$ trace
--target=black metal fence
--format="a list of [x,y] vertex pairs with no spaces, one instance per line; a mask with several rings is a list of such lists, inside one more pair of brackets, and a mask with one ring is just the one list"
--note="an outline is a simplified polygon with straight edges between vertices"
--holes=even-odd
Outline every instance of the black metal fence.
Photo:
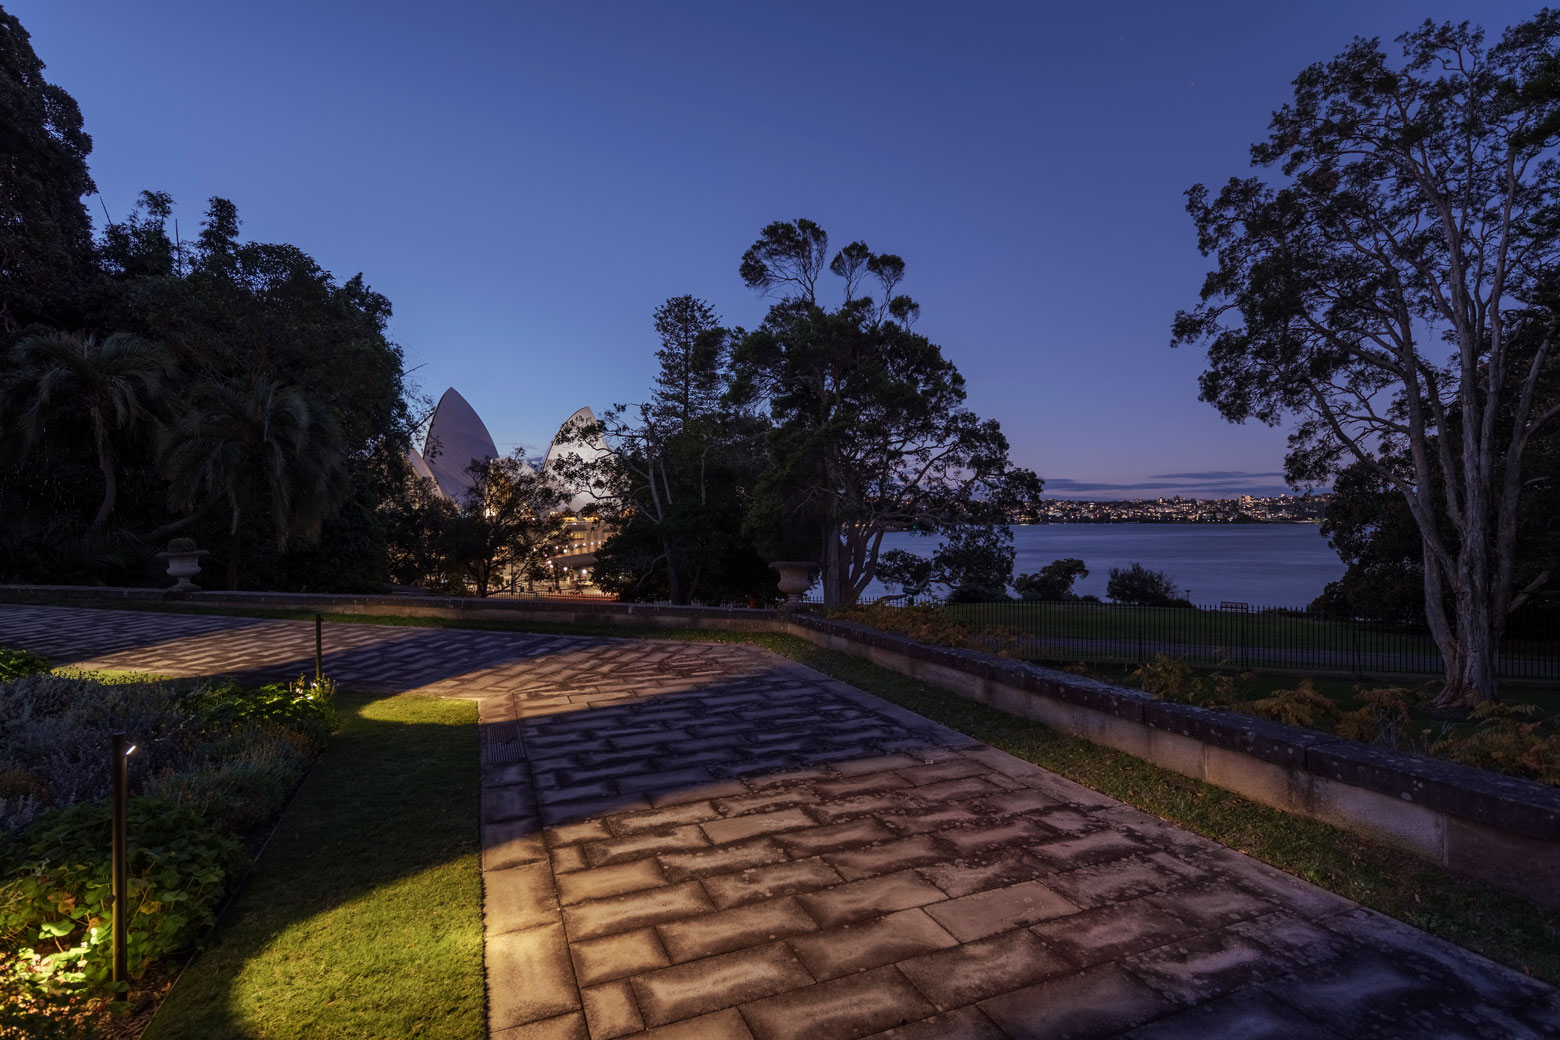
[[[1164,652],[1198,666],[1310,670],[1363,676],[1432,675],[1444,673],[1443,658],[1430,633],[1293,609],[1252,607],[1245,604],[1177,608],[1136,606],[1082,601],[1047,602],[1014,600],[1002,602],[944,604],[939,608],[964,627],[1033,660],[1137,663]],[[1544,638],[1508,639],[1498,652],[1498,674],[1505,679],[1560,680],[1560,632]]]

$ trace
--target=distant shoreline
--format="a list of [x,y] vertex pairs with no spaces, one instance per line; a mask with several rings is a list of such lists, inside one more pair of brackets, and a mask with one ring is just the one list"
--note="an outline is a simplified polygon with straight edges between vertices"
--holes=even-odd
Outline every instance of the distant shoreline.
[[1285,519],[1156,519],[1150,520],[1069,518],[1064,520],[1035,520],[1014,522],[1013,526],[1102,525],[1159,526],[1244,526],[1267,525],[1318,525],[1322,520],[1305,518]]

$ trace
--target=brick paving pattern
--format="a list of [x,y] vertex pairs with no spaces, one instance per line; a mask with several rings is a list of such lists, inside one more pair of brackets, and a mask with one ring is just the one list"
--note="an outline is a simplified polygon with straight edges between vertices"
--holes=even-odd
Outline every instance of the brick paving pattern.
[[[1169,1038],[1536,1037],[1560,1035],[1560,997],[1554,989],[756,647],[332,624],[327,626],[327,672],[354,687],[466,697],[478,703],[483,767],[481,806],[489,1024],[495,1040],[646,1038]],[[0,645],[26,645],[65,663],[179,674],[283,674],[313,667],[310,623],[0,605]]]

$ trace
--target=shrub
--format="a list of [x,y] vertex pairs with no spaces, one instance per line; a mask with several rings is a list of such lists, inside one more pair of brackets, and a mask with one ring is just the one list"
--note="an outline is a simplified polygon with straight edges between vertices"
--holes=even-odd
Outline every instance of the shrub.
[[[0,833],[18,830],[49,806],[106,799],[109,785],[107,748],[113,732],[130,732],[139,748],[130,763],[133,785],[187,773],[215,773],[213,758],[236,761],[227,777],[208,776],[179,797],[224,821],[257,821],[281,803],[273,794],[278,786],[288,790],[300,775],[309,752],[320,749],[337,725],[332,683],[303,680],[246,690],[230,682],[176,680],[108,684],[89,677],[43,674],[0,684]],[[239,800],[220,809],[206,797],[222,790],[232,790]],[[243,744],[253,738],[262,742],[248,759]],[[296,755],[282,751],[277,741],[291,742]],[[284,766],[293,774],[284,782],[279,772]]]
[[0,647],[0,683],[49,671],[51,665],[44,657],[26,650]]
[[1244,695],[1246,687],[1254,677],[1253,673],[1220,673],[1201,675],[1181,658],[1161,653],[1130,673],[1141,689],[1163,700],[1209,708],[1230,708]]
[[982,584],[962,584],[951,589],[945,601],[949,603],[985,603],[1010,601],[1010,598],[1004,589]]
[[[74,805],[49,811],[3,850],[4,860],[11,865],[0,884],[0,946],[16,952],[18,963],[45,986],[55,989],[99,988],[111,975],[111,913],[110,813],[103,805]],[[150,962],[187,947],[199,928],[211,922],[220,897],[247,862],[238,843],[218,835],[194,812],[143,796],[130,801],[128,963],[132,977],[139,977]]]
[[1083,561],[1077,558],[1064,558],[1056,560],[1042,568],[1038,573],[1020,575],[1014,582],[1014,588],[1024,600],[1053,601],[1074,600],[1078,598],[1072,590],[1075,582],[1089,573]]
[[339,718],[333,703],[336,687],[334,681],[327,678],[317,681],[301,676],[293,682],[268,684],[256,689],[242,689],[230,682],[204,689],[196,704],[206,722],[229,725],[258,721],[278,723],[304,734],[314,749],[321,748],[339,723]]
[[1412,708],[1428,699],[1428,690],[1403,687],[1368,688],[1362,685],[1355,685],[1355,696],[1364,703],[1361,708],[1341,715],[1333,731],[1339,736],[1368,743],[1380,743],[1395,747],[1410,720]]
[[1244,704],[1242,710],[1258,716],[1272,719],[1292,725],[1314,728],[1337,715],[1337,705],[1329,698],[1319,692],[1311,678],[1303,678],[1295,689],[1289,690],[1284,689],[1276,690],[1268,697]]
[[146,781],[144,794],[194,812],[222,833],[244,834],[279,811],[306,768],[311,750],[309,738],[273,723],[252,722],[234,731],[229,737],[202,747],[202,758],[181,771],[167,771]]
[[897,632],[924,643],[960,647],[971,646],[969,629],[952,620],[944,610],[934,606],[852,606],[833,612],[830,616],[837,619],[865,624],[886,631]]
[[1140,563],[1133,562],[1128,568],[1110,568],[1106,594],[1116,603],[1145,606],[1178,606],[1189,607],[1190,603],[1179,595],[1173,578],[1168,573],[1147,569]]
[[112,733],[123,731],[133,734],[139,750],[131,760],[132,778],[183,767],[201,738],[202,722],[190,709],[188,700],[198,696],[204,685],[190,682],[104,683],[84,677],[39,674],[0,684],[0,763],[6,763],[11,799],[19,799],[21,785],[33,796],[30,809],[19,801],[7,800],[3,824],[8,831],[25,826],[47,806],[105,800],[109,789],[108,751]]
[[1517,705],[1489,702],[1474,708],[1470,717],[1477,727],[1473,733],[1465,735],[1447,734],[1430,747],[1431,753],[1472,766],[1504,772],[1560,786],[1560,719],[1541,720],[1536,705],[1526,704]]

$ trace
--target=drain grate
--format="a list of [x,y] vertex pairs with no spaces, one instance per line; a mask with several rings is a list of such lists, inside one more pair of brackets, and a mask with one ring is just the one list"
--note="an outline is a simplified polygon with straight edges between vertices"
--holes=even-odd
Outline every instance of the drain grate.
[[492,742],[485,745],[483,758],[487,765],[505,765],[525,760],[524,741],[517,740]]

